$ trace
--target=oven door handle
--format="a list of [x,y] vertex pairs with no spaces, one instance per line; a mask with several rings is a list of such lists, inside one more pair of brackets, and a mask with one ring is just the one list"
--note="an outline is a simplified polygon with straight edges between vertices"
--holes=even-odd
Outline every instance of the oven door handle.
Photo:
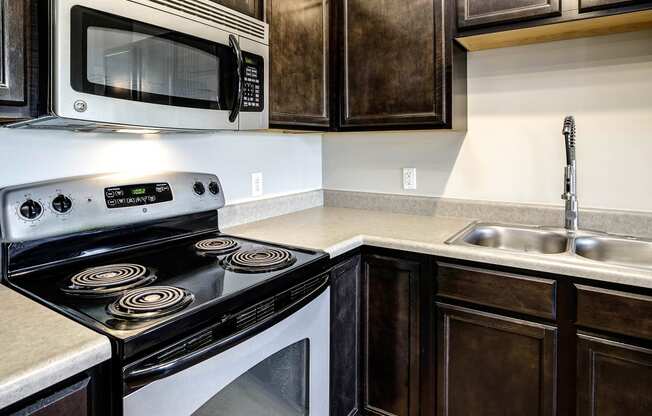
[[229,36],[229,43],[236,59],[236,73],[235,80],[236,92],[235,99],[232,110],[230,111],[229,120],[231,123],[235,122],[239,115],[243,96],[243,58],[241,49],[237,37],[231,33]]
[[152,364],[147,364],[126,370],[124,374],[124,380],[127,392],[132,392],[141,387],[160,379],[168,377],[195,365],[236,345],[260,333],[291,315],[316,298],[328,287],[330,280],[328,275],[324,275],[324,280],[318,287],[301,298],[266,319],[259,322],[246,329],[228,336],[208,345],[199,347],[182,356]]

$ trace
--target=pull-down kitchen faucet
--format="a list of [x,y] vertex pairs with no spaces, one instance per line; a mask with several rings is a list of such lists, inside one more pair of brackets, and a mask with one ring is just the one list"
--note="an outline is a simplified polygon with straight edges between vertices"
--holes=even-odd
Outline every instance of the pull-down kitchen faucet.
[[575,151],[575,137],[576,133],[575,122],[573,116],[569,116],[564,119],[563,134],[565,138],[566,154],[567,163],[565,168],[564,191],[562,198],[565,202],[565,228],[571,232],[576,232],[578,229],[579,212],[577,196],[576,152]]

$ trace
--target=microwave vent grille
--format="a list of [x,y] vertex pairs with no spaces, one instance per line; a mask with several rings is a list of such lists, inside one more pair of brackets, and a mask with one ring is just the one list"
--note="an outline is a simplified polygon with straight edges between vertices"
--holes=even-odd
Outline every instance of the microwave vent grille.
[[263,22],[215,3],[215,0],[129,0],[135,3],[146,5],[174,14],[212,26],[218,25],[232,32],[236,32],[242,35],[262,42],[266,44],[268,35],[267,25]]

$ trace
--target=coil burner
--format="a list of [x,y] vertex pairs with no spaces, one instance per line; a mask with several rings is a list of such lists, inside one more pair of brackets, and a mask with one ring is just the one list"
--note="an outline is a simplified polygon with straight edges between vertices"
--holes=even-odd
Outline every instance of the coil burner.
[[195,244],[195,248],[202,254],[215,255],[222,255],[232,253],[240,248],[240,244],[236,241],[232,239],[228,238],[212,238],[199,241]]
[[108,306],[109,313],[119,318],[134,320],[138,320],[158,318],[172,314],[181,310],[188,306],[194,299],[194,295],[188,291],[184,289],[172,286],[151,286],[131,290],[125,294],[113,303]]
[[257,249],[243,250],[233,253],[223,260],[223,266],[228,270],[243,273],[258,273],[275,271],[289,267],[296,262],[296,258],[287,250],[279,248],[274,248],[262,247]]
[[67,284],[60,289],[65,293],[71,295],[85,297],[106,297],[115,296],[125,291],[146,285],[156,280],[156,276],[145,267],[137,264],[131,264],[125,263],[100,266],[87,269],[72,276]]

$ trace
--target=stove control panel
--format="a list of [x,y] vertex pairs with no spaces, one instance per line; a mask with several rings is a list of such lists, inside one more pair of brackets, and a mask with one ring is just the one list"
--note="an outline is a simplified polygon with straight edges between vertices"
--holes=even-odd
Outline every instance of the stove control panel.
[[172,201],[173,197],[170,185],[164,181],[159,183],[139,184],[135,185],[117,186],[105,188],[104,193],[107,208],[111,209],[116,208],[121,208],[152,204]]
[[185,172],[167,172],[156,174],[116,174],[83,176],[15,186],[0,189],[0,242],[22,242],[109,227],[113,227],[201,212],[216,210],[224,206],[225,202],[219,179],[213,174]]

